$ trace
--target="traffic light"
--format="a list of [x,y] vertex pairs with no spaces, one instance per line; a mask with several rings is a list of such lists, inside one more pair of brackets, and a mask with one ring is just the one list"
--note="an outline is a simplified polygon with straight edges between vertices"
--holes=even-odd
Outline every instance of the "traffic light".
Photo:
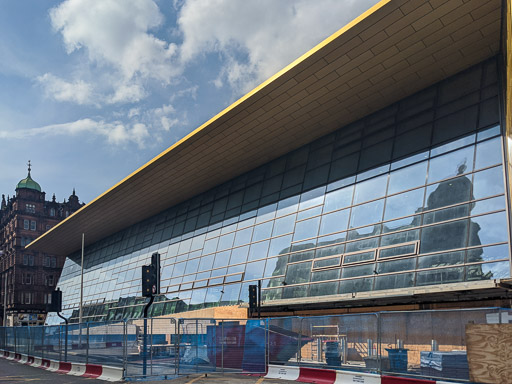
[[51,293],[51,303],[47,304],[47,312],[56,312],[58,313],[62,311],[62,293],[63,292],[58,289]]
[[257,298],[257,294],[258,286],[256,285],[249,285],[249,307],[251,311],[256,310],[258,302]]
[[160,254],[156,252],[152,254],[152,260],[151,265],[142,266],[142,295],[146,297],[150,297],[155,295],[160,294]]
[[142,295],[146,297],[150,297],[157,294],[157,280],[156,271],[153,265],[142,266]]

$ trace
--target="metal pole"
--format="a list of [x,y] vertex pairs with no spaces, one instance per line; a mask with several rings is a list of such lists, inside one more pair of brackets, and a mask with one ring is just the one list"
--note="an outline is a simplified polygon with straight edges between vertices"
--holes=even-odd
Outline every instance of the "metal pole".
[[143,348],[143,376],[146,377],[147,367],[147,315],[149,307],[150,307],[154,300],[154,296],[151,296],[149,301],[146,305],[144,309],[144,327]]
[[258,280],[258,300],[257,304],[258,316],[258,320],[261,316],[261,289],[262,287],[261,280]]
[[89,323],[85,323],[87,324],[87,330],[86,337],[87,335],[86,342],[86,364],[88,364],[89,352]]
[[83,285],[84,265],[84,233],[82,233],[82,238],[81,259],[81,274],[80,293],[80,297],[79,318],[79,324],[81,324],[83,320],[82,318],[83,312]]
[[225,340],[224,336],[224,332],[223,321],[221,321],[221,361],[222,363],[221,368],[223,374],[224,372],[224,340]]
[[[68,319],[64,317],[58,312],[57,311],[57,315],[62,319],[65,321],[65,344],[64,351],[65,349],[64,361],[67,362],[67,358],[68,340]],[[59,339],[60,341],[60,336]]]
[[4,327],[7,326],[6,320],[7,318],[7,290],[8,286],[7,281],[7,273],[4,273],[4,292],[3,311],[3,322],[2,324]]

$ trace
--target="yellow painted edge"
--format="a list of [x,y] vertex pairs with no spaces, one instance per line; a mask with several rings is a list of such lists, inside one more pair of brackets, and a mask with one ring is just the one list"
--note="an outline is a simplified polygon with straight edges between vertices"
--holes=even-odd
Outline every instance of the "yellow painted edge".
[[376,4],[308,51],[265,81],[217,114],[187,135],[175,143],[148,162],[118,182],[80,209],[26,246],[26,248],[30,248],[63,225],[81,212],[85,210],[100,199],[161,158],[197,134],[258,92],[290,70],[336,39],[356,25],[364,20],[393,0],[382,0]]

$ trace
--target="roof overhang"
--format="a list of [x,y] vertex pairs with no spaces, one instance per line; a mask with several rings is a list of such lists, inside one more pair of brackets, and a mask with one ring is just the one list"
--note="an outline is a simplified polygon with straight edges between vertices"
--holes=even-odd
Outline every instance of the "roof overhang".
[[412,0],[383,0],[282,70],[105,192],[71,216],[30,244],[28,248],[54,254],[67,255],[81,248],[81,234],[85,232],[86,246],[256,167],[397,101],[500,52],[500,38],[502,14],[502,0],[433,0],[428,2]]

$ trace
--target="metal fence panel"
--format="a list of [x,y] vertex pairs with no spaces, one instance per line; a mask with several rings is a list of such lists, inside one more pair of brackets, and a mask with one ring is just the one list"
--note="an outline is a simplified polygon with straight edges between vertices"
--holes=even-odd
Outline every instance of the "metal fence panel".
[[320,366],[334,369],[339,368],[364,371],[377,371],[379,366],[378,335],[378,318],[376,314],[353,314],[337,316],[310,317],[301,319],[301,343],[300,364],[313,367]]
[[380,325],[382,364],[381,371],[444,379],[469,380],[469,369],[467,357],[465,334],[465,328],[467,324],[483,324],[500,321],[500,309],[480,309],[476,310],[453,310],[410,312],[384,312],[380,314]]
[[152,318],[146,320],[146,342],[144,342],[144,319],[140,319],[128,320],[125,325],[125,377],[134,378],[146,376],[161,376],[169,378],[174,377],[177,373],[178,356],[179,354],[177,344],[177,324],[175,319],[171,318]]
[[418,376],[444,380],[469,380],[469,368],[467,359],[466,326],[470,324],[512,323],[512,309],[485,308],[485,309],[388,312],[311,317],[297,317],[239,320],[158,318],[48,326],[18,327],[0,327],[0,349],[54,360],[107,365],[123,368],[126,378],[156,377],[170,378],[193,373],[230,372],[264,373],[268,364],[288,365],[396,374],[403,376]]

